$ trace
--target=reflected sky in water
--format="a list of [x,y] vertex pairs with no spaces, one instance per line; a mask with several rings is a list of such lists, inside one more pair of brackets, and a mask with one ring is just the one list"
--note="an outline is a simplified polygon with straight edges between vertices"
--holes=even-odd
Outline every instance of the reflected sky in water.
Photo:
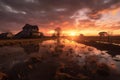
[[[120,62],[118,61],[113,60],[112,56],[110,55],[105,51],[101,51],[93,47],[87,46],[83,44],[82,44],[72,41],[65,39],[57,39],[55,40],[50,40],[44,41],[40,43],[36,42],[26,43],[28,44],[22,44],[22,43],[18,45],[6,46],[0,47],[0,71],[3,72],[10,72],[14,70],[15,69],[17,70],[17,67],[19,70],[19,66],[15,67],[17,66],[15,65],[24,64],[28,66],[28,63],[31,59],[33,57],[37,59],[39,59],[45,64],[41,65],[41,63],[34,63],[38,66],[36,66],[37,71],[35,69],[35,72],[33,68],[33,72],[29,73],[29,76],[32,75],[32,78],[35,78],[35,75],[39,70],[39,68],[44,68],[46,64],[48,66],[49,66],[53,65],[56,72],[61,65],[62,63],[62,67],[64,64],[64,67],[67,66],[71,65],[75,67],[75,66],[79,66],[79,68],[77,69],[84,67],[92,74],[97,71],[98,66],[100,66],[104,64],[108,66],[112,75],[113,73],[118,74],[120,73]],[[33,63],[30,65],[33,66]],[[23,69],[26,67],[22,67]],[[20,73],[19,72],[19,71],[16,72]],[[35,73],[35,74],[33,74],[31,73]],[[48,69],[50,68],[45,68]],[[51,68],[50,70],[52,70]],[[31,78],[30,76],[29,78]],[[42,66],[44,67],[41,67]]]

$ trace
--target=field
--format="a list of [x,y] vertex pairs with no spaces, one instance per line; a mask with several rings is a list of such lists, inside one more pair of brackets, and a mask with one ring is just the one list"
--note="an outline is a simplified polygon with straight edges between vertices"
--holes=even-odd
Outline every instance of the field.
[[[106,37],[104,37],[104,38],[100,40],[100,37],[98,36],[87,36],[83,39],[91,41],[99,41],[108,42],[108,38]],[[109,42],[112,43],[120,44],[120,36],[112,36],[109,38]]]
[[55,39],[53,38],[45,37],[47,38],[43,38],[37,39],[38,38],[34,39],[4,39],[0,40],[0,46],[12,45],[21,44],[27,44],[28,42],[28,44],[32,42],[41,42],[46,40]]

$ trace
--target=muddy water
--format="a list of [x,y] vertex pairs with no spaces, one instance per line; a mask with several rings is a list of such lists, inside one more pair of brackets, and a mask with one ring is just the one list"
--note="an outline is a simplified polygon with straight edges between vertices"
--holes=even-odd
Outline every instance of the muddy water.
[[64,39],[58,39],[56,40],[50,40],[44,41],[41,43],[35,42],[24,44],[26,43],[22,44],[22,43],[18,45],[4,46],[0,47],[0,75],[3,77],[0,77],[1,79],[14,80],[78,80],[82,79],[87,80],[119,80],[120,78],[120,66],[119,57],[114,57],[114,58],[105,51],[101,51],[93,47],[88,46]]

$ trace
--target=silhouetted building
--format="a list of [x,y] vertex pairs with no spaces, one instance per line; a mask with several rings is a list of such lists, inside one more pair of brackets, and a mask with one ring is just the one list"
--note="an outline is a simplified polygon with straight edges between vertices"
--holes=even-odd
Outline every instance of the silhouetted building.
[[23,27],[23,30],[17,34],[16,33],[15,38],[37,38],[43,36],[43,33],[38,31],[40,30],[39,29],[37,25],[33,25],[27,24]]
[[14,36],[11,32],[7,32],[5,33],[1,33],[0,36],[1,39],[9,39],[13,37]]

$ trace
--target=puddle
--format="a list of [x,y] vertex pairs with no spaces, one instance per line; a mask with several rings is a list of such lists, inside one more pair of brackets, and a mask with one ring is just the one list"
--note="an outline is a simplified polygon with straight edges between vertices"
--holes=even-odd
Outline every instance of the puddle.
[[76,42],[65,39],[58,39],[56,40],[50,40],[44,41],[41,43],[32,43],[25,45],[22,44],[18,46],[8,46],[0,47],[0,72],[6,74],[8,79],[9,80],[41,80],[67,80],[77,80],[81,79],[88,80],[102,80],[106,79],[111,80],[116,79],[116,80],[120,79],[119,75],[120,63],[119,63],[114,60],[119,58],[120,60],[120,56],[117,56],[113,58],[105,51],[102,51],[97,49],[93,47],[87,46],[83,44],[80,44]]

